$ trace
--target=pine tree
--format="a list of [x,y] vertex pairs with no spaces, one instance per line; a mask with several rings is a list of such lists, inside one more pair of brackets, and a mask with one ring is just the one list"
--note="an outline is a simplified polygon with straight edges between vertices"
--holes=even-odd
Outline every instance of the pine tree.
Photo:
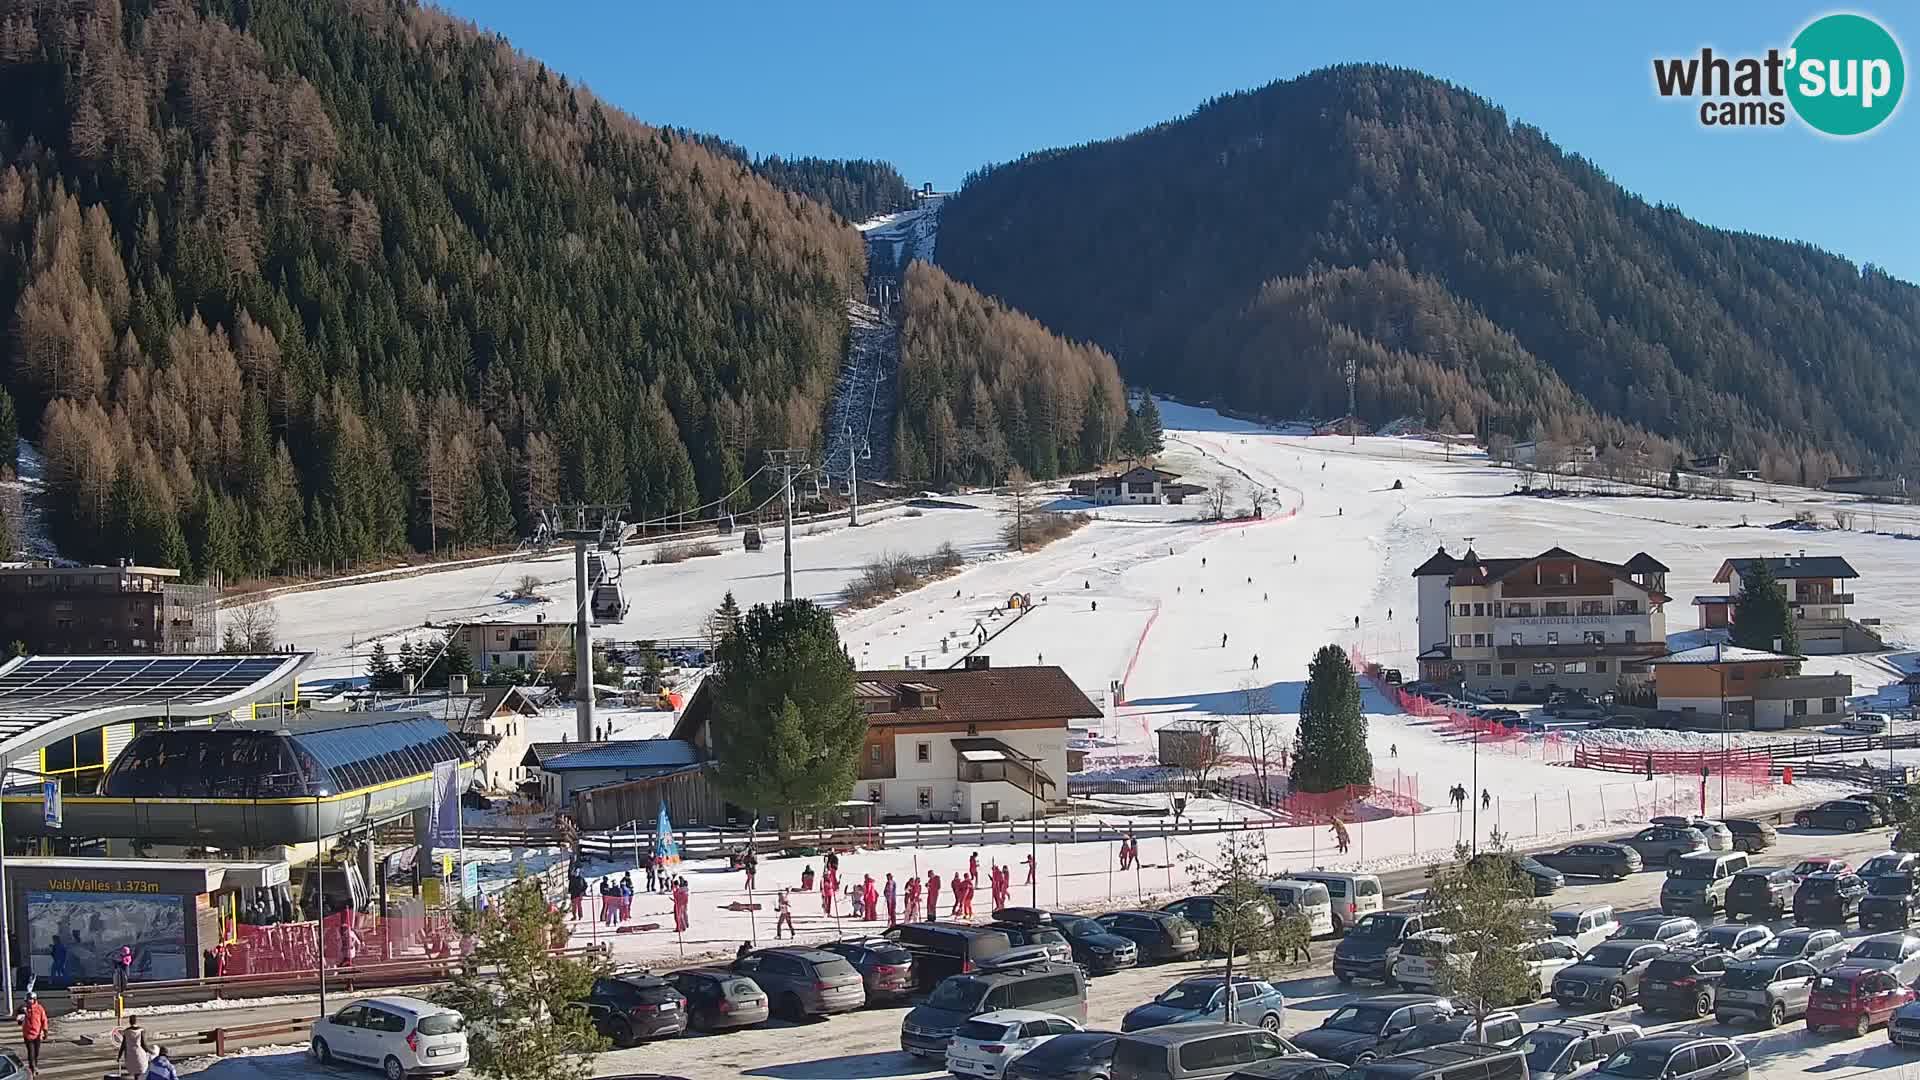
[[850,797],[867,731],[866,715],[854,696],[853,665],[842,650],[832,614],[805,600],[753,606],[736,630],[722,640],[710,680],[716,787],[733,803],[777,815],[784,830],[796,814],[833,805]]
[[0,473],[11,473],[17,469],[19,435],[18,420],[12,396],[4,388],[0,388]]
[[739,628],[741,621],[741,612],[732,592],[728,590],[724,595],[722,603],[707,619],[704,626],[705,633],[710,649],[717,651],[719,647],[727,637]]
[[1156,402],[1150,390],[1143,390],[1140,401],[1129,417],[1128,425],[1132,440],[1132,445],[1129,452],[1139,457],[1155,457],[1164,452],[1164,437],[1161,418]]
[[1533,900],[1535,888],[1497,832],[1483,851],[1472,857],[1462,844],[1456,865],[1436,871],[1424,900],[1429,926],[1453,934],[1448,953],[1435,958],[1436,992],[1448,996],[1476,1025],[1474,1039],[1482,1039],[1484,1018],[1497,1009],[1539,999],[1550,986],[1540,986],[1528,965],[1524,950],[1543,935],[1544,914]]
[[1767,559],[1753,559],[1751,572],[1741,573],[1742,589],[1736,600],[1736,613],[1731,629],[1731,643],[1739,647],[1796,655],[1799,651],[1796,628],[1784,585],[1775,577]]
[[399,672],[388,655],[383,642],[376,641],[373,645],[369,660],[367,672],[370,687],[375,690],[391,690],[398,689],[400,684]]
[[1291,778],[1295,791],[1319,793],[1372,782],[1372,760],[1367,744],[1367,723],[1361,708],[1361,696],[1354,670],[1344,648],[1330,644],[1318,650],[1310,664],[1308,684],[1301,696],[1299,721]]

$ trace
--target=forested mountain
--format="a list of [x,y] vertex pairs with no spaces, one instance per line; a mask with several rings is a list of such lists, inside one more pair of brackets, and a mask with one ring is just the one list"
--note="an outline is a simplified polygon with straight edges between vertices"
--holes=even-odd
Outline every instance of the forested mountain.
[[1120,139],[1044,152],[976,174],[944,205],[938,261],[951,274],[1030,313],[1058,332],[1112,349],[1130,381],[1280,416],[1344,413],[1344,361],[1357,360],[1360,413],[1378,421],[1403,414],[1513,437],[1597,438],[1637,428],[1698,451],[1725,450],[1778,478],[1819,477],[1838,467],[1914,467],[1920,396],[1920,288],[1800,244],[1711,228],[1624,191],[1593,166],[1479,97],[1412,71],[1348,65],[1214,100],[1188,116]]
[[908,265],[903,281],[894,461],[899,477],[938,484],[998,482],[1014,463],[1040,479],[1096,467],[1111,458],[1127,416],[1125,397],[1113,358],[1096,347],[1063,341],[1038,322],[953,280],[935,266],[917,261]]
[[341,565],[385,553],[511,538],[534,506],[562,497],[631,503],[637,515],[659,514],[734,491],[764,446],[812,446],[847,336],[846,297],[859,294],[865,258],[858,235],[817,202],[779,189],[742,163],[614,111],[491,35],[399,0],[310,3],[303,0],[0,0],[0,312],[8,321],[0,363],[23,432],[45,444],[58,542],[75,558],[133,558],[242,575]]

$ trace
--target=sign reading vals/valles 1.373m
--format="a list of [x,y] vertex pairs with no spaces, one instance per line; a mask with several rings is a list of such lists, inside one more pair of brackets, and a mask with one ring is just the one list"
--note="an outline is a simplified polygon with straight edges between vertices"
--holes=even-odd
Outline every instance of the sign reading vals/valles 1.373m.
[[1655,58],[1652,62],[1655,89],[1662,98],[1699,99],[1698,122],[1707,127],[1784,127],[1790,114],[1821,134],[1839,137],[1861,136],[1882,126],[1896,112],[1904,89],[1904,57],[1898,40],[1878,21],[1858,14],[1838,13],[1817,17],[1801,29],[1786,48],[1769,48],[1763,55],[1729,56],[1703,46],[1697,55]]

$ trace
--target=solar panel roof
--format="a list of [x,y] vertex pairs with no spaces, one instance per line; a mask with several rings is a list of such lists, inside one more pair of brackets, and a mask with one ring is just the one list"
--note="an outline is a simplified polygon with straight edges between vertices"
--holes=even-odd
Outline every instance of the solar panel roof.
[[312,653],[258,655],[52,656],[22,657],[0,666],[0,752],[21,752],[102,724],[152,717],[196,717],[217,715],[275,695],[310,661]]

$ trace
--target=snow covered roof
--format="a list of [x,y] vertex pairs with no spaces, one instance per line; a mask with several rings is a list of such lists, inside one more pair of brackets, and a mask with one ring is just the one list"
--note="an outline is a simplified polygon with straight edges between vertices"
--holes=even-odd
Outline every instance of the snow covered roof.
[[1693,606],[1722,605],[1735,603],[1735,597],[1723,594],[1715,594],[1711,595],[1695,595],[1692,600]]
[[[651,739],[647,740],[628,740],[597,744],[573,743],[571,752],[545,753],[535,764],[545,772],[577,771],[581,770],[677,767],[695,764],[700,760],[696,748],[685,741],[670,739]],[[528,758],[534,757],[530,749]]]
[[1819,578],[1853,579],[1860,576],[1844,557],[1838,556],[1799,556],[1727,559],[1713,579],[1716,583],[1730,581],[1730,572],[1745,577],[1761,562],[1765,562],[1776,579]]
[[1707,645],[1674,653],[1647,661],[1651,664],[1704,664],[1803,660],[1801,656],[1723,645]]

